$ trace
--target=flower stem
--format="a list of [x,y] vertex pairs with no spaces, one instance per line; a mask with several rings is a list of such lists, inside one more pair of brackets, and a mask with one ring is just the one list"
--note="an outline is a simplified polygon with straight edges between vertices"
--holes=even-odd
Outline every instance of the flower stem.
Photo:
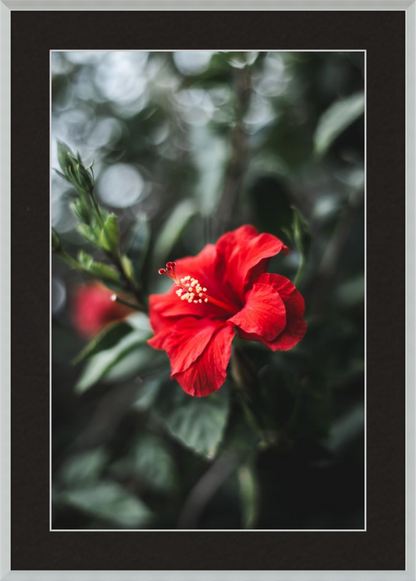
[[141,311],[142,309],[141,307],[123,299],[114,293],[111,297],[111,301],[119,303],[129,308],[137,311]]
[[267,434],[267,426],[260,408],[254,397],[255,390],[254,379],[255,379],[254,372],[250,363],[242,350],[234,347],[231,356],[231,371],[236,388],[235,392],[238,400],[248,424],[259,437],[262,444],[269,444],[269,438]]
[[304,271],[305,265],[305,260],[303,252],[302,254],[301,252],[300,257],[297,272],[293,282],[296,287],[297,287],[302,279]]

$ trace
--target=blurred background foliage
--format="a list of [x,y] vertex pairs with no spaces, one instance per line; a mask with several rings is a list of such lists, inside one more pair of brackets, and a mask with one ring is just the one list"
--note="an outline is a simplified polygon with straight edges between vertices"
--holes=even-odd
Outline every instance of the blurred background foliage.
[[[164,292],[170,283],[156,272],[166,261],[197,253],[224,232],[246,223],[282,238],[291,248],[290,255],[273,258],[268,270],[296,279],[305,298],[308,329],[305,339],[292,351],[272,353],[258,344],[241,342],[236,349],[239,373],[249,373],[255,385],[255,399],[267,428],[266,442],[253,432],[249,406],[233,386],[232,374],[218,393],[203,399],[187,396],[169,376],[169,362],[164,353],[151,349],[145,342],[152,335],[145,315],[137,313],[95,340],[76,365],[71,362],[88,343],[74,328],[73,305],[75,289],[87,279],[53,256],[52,270],[52,417],[53,527],[58,529],[133,528],[164,529],[351,529],[364,527],[364,63],[361,52],[110,52],[77,51],[52,53],[52,166],[59,169],[56,140],[64,141],[88,163],[93,158],[97,201],[119,217],[122,246],[126,247],[145,292]],[[68,252],[75,257],[81,248],[100,261],[104,258],[81,237],[70,204],[74,193],[69,184],[52,172],[51,220]]]

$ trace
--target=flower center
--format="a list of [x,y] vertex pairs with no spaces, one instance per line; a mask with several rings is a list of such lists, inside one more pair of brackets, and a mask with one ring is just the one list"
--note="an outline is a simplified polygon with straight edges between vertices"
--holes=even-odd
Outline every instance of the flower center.
[[209,295],[207,288],[202,286],[197,279],[188,275],[180,279],[178,277],[175,270],[176,264],[175,262],[168,262],[165,269],[161,268],[157,272],[162,275],[166,275],[174,281],[178,288],[176,291],[178,298],[183,301],[196,304],[211,303],[221,308],[234,314],[235,312],[235,308]]

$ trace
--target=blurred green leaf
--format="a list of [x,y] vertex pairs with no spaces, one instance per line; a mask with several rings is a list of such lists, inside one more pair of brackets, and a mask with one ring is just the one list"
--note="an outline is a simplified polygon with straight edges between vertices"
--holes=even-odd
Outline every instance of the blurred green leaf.
[[157,399],[156,408],[163,422],[171,434],[185,445],[199,454],[212,457],[215,453],[222,439],[229,415],[229,395],[226,385],[218,391],[205,398],[193,397],[185,393],[176,382],[168,381],[163,387]]
[[102,481],[93,485],[80,488],[69,489],[57,495],[57,501],[62,504],[71,506],[87,514],[91,515],[109,523],[125,528],[131,528],[142,527],[148,524],[152,517],[152,513],[144,503],[139,499],[117,483],[110,481]]
[[[158,372],[165,364],[168,361],[165,353],[161,351],[157,351],[152,348],[145,341],[133,349],[122,359],[116,363],[102,379],[103,382],[110,383],[116,382],[120,383],[144,374],[146,375],[154,372]],[[136,385],[139,386],[139,381]]]
[[314,137],[315,152],[319,155],[323,155],[328,149],[333,142],[343,131],[363,114],[365,103],[364,94],[360,92],[349,97],[335,102],[326,110],[319,120]]
[[72,363],[76,365],[88,357],[95,355],[101,351],[106,350],[112,347],[120,341],[124,337],[132,331],[132,327],[126,322],[116,322],[106,327],[101,333],[94,337],[82,351],[73,359]]
[[361,401],[351,409],[341,418],[337,420],[332,427],[328,438],[327,447],[333,452],[338,454],[344,452],[350,445],[355,440],[363,436],[365,419],[363,402]]
[[58,474],[58,479],[67,487],[78,485],[97,480],[108,459],[108,454],[101,448],[93,450],[89,450],[71,457],[64,464]]
[[137,347],[143,344],[149,336],[141,332],[133,331],[116,343],[112,348],[101,351],[92,357],[87,363],[76,385],[77,391],[81,393],[85,391],[94,385],[110,371],[114,366],[125,358]]
[[145,411],[151,408],[155,402],[159,392],[162,387],[164,381],[166,381],[166,378],[164,374],[159,374],[155,377],[146,379],[140,388],[137,399],[133,405],[135,408],[141,411]]
[[259,495],[258,485],[253,463],[245,463],[238,469],[238,478],[240,486],[240,493],[242,512],[242,526],[246,529],[251,529],[255,527],[258,513]]
[[166,262],[166,258],[174,245],[178,241],[191,218],[196,212],[195,204],[190,200],[182,200],[176,207],[166,221],[155,242],[152,261],[155,272]]
[[338,291],[338,299],[341,305],[352,308],[364,303],[365,293],[365,277],[361,274],[345,282],[339,286]]
[[174,463],[169,450],[163,440],[155,436],[147,434],[140,434],[130,451],[125,457],[121,459],[113,466],[113,470],[117,477],[123,478],[134,475],[151,488],[163,492],[167,491],[175,485],[176,477]]
[[145,217],[141,217],[135,222],[129,243],[127,245],[127,249],[126,253],[133,266],[134,276],[137,283],[140,283],[141,273],[142,267],[149,247],[150,237],[150,227],[148,222]]

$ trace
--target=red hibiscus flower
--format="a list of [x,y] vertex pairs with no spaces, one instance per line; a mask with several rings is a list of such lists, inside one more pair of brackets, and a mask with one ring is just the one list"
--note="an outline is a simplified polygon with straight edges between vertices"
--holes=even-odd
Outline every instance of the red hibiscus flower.
[[291,349],[303,338],[306,331],[306,324],[303,318],[305,308],[303,297],[286,277],[265,272],[269,258],[282,251],[287,253],[288,249],[280,240],[269,234],[259,234],[253,226],[242,226],[237,230],[224,234],[215,245],[207,245],[197,256],[184,258],[175,263],[170,262],[159,273],[168,275],[175,283],[166,294],[150,296],[150,323],[156,335],[148,343],[155,348],[166,350],[171,362],[171,378],[175,378],[188,394],[199,397],[208,395],[219,389],[226,377],[226,369],[231,355],[231,343],[236,331],[241,338],[262,342],[273,351]]
[[111,299],[113,292],[99,283],[91,283],[91,284],[79,286],[74,293],[72,317],[73,324],[79,334],[87,338],[91,338],[112,322],[123,319],[133,311],[122,304],[115,302]]

